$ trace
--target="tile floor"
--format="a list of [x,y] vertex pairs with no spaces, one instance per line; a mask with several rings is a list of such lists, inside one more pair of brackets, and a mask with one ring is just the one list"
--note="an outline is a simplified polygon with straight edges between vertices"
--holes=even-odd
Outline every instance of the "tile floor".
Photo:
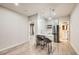
[[[32,42],[27,42],[29,43],[26,43],[11,49],[4,53],[1,52],[0,54],[5,55],[48,55],[47,48],[42,49],[39,47],[36,48],[36,46],[32,44],[30,43]],[[62,41],[59,43],[52,43],[52,52],[49,54],[54,55],[76,55],[76,53],[69,43],[67,42],[69,41]]]

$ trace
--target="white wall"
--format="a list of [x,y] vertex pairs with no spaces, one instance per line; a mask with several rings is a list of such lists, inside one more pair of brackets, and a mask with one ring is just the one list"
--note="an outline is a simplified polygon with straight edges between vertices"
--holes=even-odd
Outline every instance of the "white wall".
[[[37,19],[38,15],[36,14],[29,16],[28,19],[28,27],[27,25],[28,29],[28,37],[29,41],[31,44],[31,46],[35,44],[36,42],[37,29]],[[34,24],[34,35],[29,34],[31,33],[31,32],[30,28],[30,24]]]
[[27,22],[27,17],[25,17],[21,15],[7,9],[0,7],[0,51],[3,50],[7,49],[8,48],[13,47],[19,44],[21,44],[27,41],[27,24],[26,26]]
[[79,54],[79,4],[78,4],[75,9],[71,16],[70,22],[71,26],[70,31],[71,29],[70,34],[70,41],[72,45],[78,54]]
[[37,24],[37,28],[38,28],[37,30],[37,34],[42,34],[43,36],[46,32],[46,21],[42,16],[38,15]]

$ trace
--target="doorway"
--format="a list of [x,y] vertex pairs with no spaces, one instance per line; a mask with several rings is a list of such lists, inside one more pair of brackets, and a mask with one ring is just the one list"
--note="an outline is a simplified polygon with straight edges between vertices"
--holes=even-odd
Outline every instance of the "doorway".
[[60,23],[60,30],[59,28],[60,32],[60,41],[68,41],[69,39],[69,21],[64,21]]
[[29,39],[29,43],[30,41],[31,45],[33,45],[35,41],[35,26],[34,22],[30,21],[29,20],[28,28],[29,32],[28,30],[29,34],[28,32]]

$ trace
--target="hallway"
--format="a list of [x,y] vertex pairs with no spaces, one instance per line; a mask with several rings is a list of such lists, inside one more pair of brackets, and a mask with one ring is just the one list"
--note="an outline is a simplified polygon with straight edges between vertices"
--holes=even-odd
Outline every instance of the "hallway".
[[[43,51],[40,47],[36,48],[34,44],[33,46],[28,42],[26,43],[11,49],[7,50],[7,52],[5,51],[0,52],[0,54],[5,55],[48,55],[47,52],[47,48],[44,48]],[[62,41],[64,42],[56,43],[52,43],[52,53],[51,51],[50,55],[76,55],[76,53],[69,43],[66,41]]]

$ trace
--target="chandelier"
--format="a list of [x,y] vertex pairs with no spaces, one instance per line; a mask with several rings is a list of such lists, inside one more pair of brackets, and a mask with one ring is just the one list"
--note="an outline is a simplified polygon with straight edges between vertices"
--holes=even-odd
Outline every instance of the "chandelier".
[[48,20],[52,20],[52,18],[54,18],[56,16],[55,9],[51,9],[50,7],[49,11],[49,15]]

